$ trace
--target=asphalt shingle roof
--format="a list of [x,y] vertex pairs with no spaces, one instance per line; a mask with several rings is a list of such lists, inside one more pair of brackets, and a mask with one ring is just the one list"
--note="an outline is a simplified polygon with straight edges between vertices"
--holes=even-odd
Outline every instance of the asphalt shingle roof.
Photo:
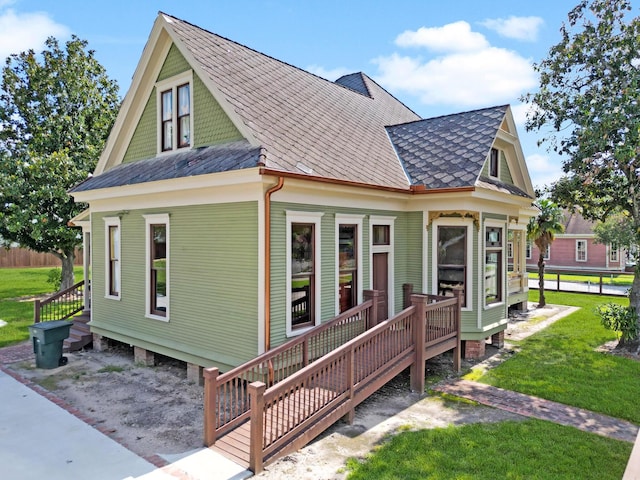
[[260,148],[252,147],[246,140],[225,144],[186,150],[149,159],[119,165],[99,175],[90,178],[73,188],[70,192],[77,192],[136,184],[148,182],[216,173],[247,168],[256,167],[260,159]]
[[[241,120],[265,150],[267,168],[304,174],[311,171],[312,175],[376,185],[407,188],[409,184],[404,171],[388,139],[384,126],[418,120],[418,116],[363,73],[359,74],[361,86],[356,90],[326,80],[181,20],[165,15],[168,25],[177,39],[189,52]],[[367,89],[369,96],[362,95],[362,87]]]
[[387,131],[410,179],[412,185],[424,185],[429,189],[468,187],[475,185],[508,107],[506,105],[427,119],[400,125],[388,126]]

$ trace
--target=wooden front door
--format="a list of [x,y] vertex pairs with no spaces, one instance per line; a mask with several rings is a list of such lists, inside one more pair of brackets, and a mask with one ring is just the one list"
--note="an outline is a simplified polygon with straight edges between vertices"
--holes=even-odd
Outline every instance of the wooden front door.
[[388,253],[373,253],[373,289],[379,291],[378,314],[377,323],[386,320],[388,316]]

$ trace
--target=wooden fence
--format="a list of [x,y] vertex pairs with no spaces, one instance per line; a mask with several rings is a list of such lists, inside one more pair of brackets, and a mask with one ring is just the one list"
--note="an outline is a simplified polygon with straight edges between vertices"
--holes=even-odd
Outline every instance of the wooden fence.
[[[61,267],[61,262],[54,254],[36,252],[28,249],[16,247],[12,247],[8,249],[0,248],[0,268],[15,268],[38,267]],[[75,265],[83,265],[83,257],[82,250],[76,250]]]

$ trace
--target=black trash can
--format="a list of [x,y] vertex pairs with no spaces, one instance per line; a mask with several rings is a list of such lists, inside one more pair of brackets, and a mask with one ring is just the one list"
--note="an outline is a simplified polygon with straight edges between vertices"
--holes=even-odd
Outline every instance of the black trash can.
[[34,324],[29,327],[30,334],[32,339],[37,368],[51,369],[67,364],[67,358],[62,356],[63,344],[64,341],[69,335],[72,322],[64,320],[59,321],[43,322]]

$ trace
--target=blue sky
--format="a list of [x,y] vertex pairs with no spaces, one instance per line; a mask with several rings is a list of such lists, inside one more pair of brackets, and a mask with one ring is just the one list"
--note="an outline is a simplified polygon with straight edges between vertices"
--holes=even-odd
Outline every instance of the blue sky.
[[99,1],[73,0],[0,0],[0,58],[31,48],[39,51],[48,35],[64,40],[74,34],[87,41],[110,76],[118,81],[124,97],[158,11],[166,12],[288,63],[333,80],[342,74],[363,71],[424,118],[507,103],[513,107],[523,148],[534,186],[544,186],[561,175],[560,159],[536,144],[539,134],[524,132],[525,107],[518,100],[521,94],[537,89],[537,80],[531,64],[541,60],[559,39],[559,27],[579,0],[540,0],[533,2],[506,0],[456,0],[447,2],[432,0],[320,0],[255,0],[121,0]]

